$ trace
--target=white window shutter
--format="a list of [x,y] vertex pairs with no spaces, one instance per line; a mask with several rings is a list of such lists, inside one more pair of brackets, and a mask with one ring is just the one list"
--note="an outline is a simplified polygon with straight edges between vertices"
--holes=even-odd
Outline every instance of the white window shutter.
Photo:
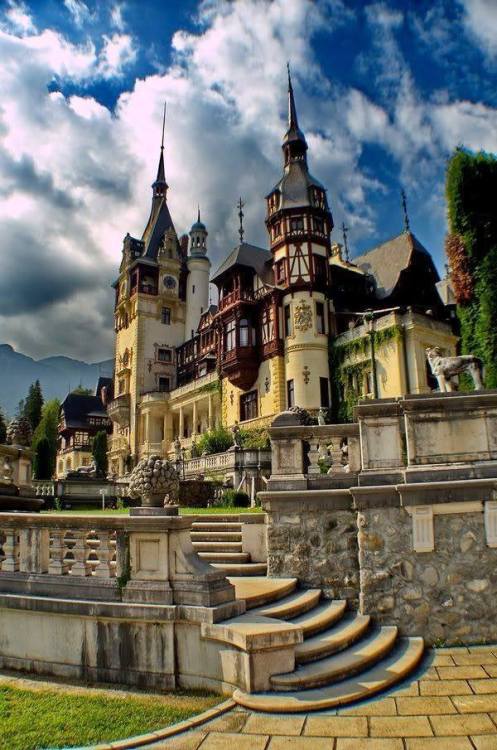
[[497,501],[486,501],[484,509],[484,518],[485,528],[486,542],[489,547],[497,547]]
[[434,550],[434,536],[433,509],[431,505],[426,506],[414,506],[412,510],[413,536],[413,549],[417,552],[430,552]]

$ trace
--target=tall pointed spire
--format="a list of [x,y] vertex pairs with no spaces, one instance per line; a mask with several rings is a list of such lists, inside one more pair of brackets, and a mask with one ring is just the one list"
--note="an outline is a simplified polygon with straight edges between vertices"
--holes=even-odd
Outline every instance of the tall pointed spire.
[[164,102],[161,143],[160,156],[156,180],[153,185],[154,195],[160,197],[165,196],[168,187],[165,176],[164,157],[164,138],[165,128],[166,106],[166,102]]
[[408,212],[406,195],[404,189],[401,189],[401,202],[403,211],[404,223],[404,232],[406,233],[410,232],[410,225]]
[[288,83],[288,129],[284,137],[282,146],[285,154],[285,165],[292,159],[305,160],[306,157],[307,145],[304,134],[299,127],[296,107],[289,63],[287,63]]

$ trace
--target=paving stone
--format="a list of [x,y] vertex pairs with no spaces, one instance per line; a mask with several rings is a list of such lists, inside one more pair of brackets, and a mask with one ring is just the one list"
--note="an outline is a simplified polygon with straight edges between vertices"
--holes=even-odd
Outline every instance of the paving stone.
[[406,746],[407,750],[473,750],[473,747],[468,737],[434,737],[432,738],[415,738],[406,740]]
[[[486,678],[488,679],[470,680],[469,683],[473,691],[478,694],[485,693],[497,693],[497,679]],[[455,691],[456,694],[459,691]]]
[[380,716],[397,715],[397,709],[395,701],[392,697],[381,700],[367,703],[350,708],[339,709],[338,715],[345,716]]
[[468,647],[444,647],[446,648],[435,649],[435,654],[450,654],[448,655],[456,654],[469,653]]
[[206,736],[206,732],[189,732],[179,736],[170,738],[144,747],[144,750],[197,750]]
[[403,750],[403,743],[400,738],[388,739],[383,738],[379,739],[373,738],[362,739],[348,738],[337,738],[336,750]]
[[497,665],[485,665],[485,672],[491,677],[497,677]]
[[234,750],[235,747],[238,750],[265,750],[267,744],[269,739],[267,735],[256,735],[225,733],[215,731],[208,734],[201,746],[202,750]]
[[472,735],[471,739],[476,749],[477,750],[497,750],[497,737],[490,735],[486,735],[478,736]]
[[449,658],[453,659],[456,665],[486,665],[497,664],[497,659],[493,653],[489,651],[482,651],[468,654],[455,655]]
[[419,681],[414,681],[409,685],[391,692],[395,697],[406,696],[415,696],[419,695]]
[[439,676],[442,680],[447,679],[474,679],[487,677],[487,675],[483,667],[475,665],[470,666],[442,667],[438,667],[437,669]]
[[309,715],[304,728],[304,735],[323,737],[368,737],[368,732],[367,717],[338,716],[334,717],[329,716],[325,717]]
[[483,652],[490,651],[495,653],[497,649],[495,645],[481,645],[479,646],[474,646],[468,647],[469,652],[472,653],[478,653]]
[[374,737],[424,737],[433,735],[427,716],[409,716],[393,717],[370,717],[370,735]]
[[249,713],[245,711],[243,713],[230,711],[225,714],[203,725],[202,728],[207,732],[237,732],[241,731],[245,724],[249,715]]
[[493,734],[497,733],[497,728],[488,714],[479,713],[481,714],[475,714],[457,715],[453,714],[446,716],[431,716],[430,720],[436,736],[441,736],[458,735],[460,736],[472,734]]
[[423,674],[420,678],[420,681],[429,680],[436,680],[440,679],[439,675],[436,668],[432,667],[429,667]]
[[[472,694],[471,688],[468,682],[464,680],[440,680],[438,681],[423,681],[420,685],[420,691],[422,696],[444,696],[468,694]],[[478,682],[485,682],[485,680],[479,680]]]
[[452,701],[460,713],[467,713],[488,712],[497,711],[497,695],[490,694],[486,695],[480,695],[471,695],[453,696]]
[[432,666],[454,666],[455,664],[454,659],[451,655],[445,654],[435,654],[435,655],[431,663]]
[[399,715],[423,715],[456,713],[454,706],[448,697],[432,696],[424,696],[420,697],[401,697],[396,699],[397,707]]
[[250,714],[243,729],[243,733],[263,734],[274,735],[300,735],[305,721],[306,716],[280,715],[254,712]]
[[[334,738],[328,738],[302,737],[288,736],[280,736],[276,737],[272,737],[268,746],[267,750],[333,750],[334,744]],[[236,750],[240,750],[237,746]],[[360,740],[355,741],[360,743]]]

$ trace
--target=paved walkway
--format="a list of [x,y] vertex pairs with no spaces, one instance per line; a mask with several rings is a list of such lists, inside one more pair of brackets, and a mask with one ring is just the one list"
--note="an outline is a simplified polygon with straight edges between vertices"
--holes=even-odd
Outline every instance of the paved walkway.
[[256,713],[237,708],[195,730],[149,746],[149,750],[443,750],[497,750],[497,646],[444,649],[436,650],[432,659],[427,661],[410,682],[390,692],[384,697],[354,707],[309,714],[290,714],[280,715]]

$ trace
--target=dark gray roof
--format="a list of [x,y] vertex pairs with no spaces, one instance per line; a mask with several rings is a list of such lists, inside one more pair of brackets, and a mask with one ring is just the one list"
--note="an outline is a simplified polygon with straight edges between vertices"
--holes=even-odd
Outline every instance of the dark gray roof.
[[426,255],[431,260],[430,254],[411,232],[405,232],[381,244],[362,255],[352,259],[354,264],[358,266],[364,273],[372,275],[376,281],[376,295],[378,299],[383,299],[391,295],[397,284],[401,273],[410,265],[413,253],[418,252]]
[[253,269],[261,279],[264,275],[266,270],[266,264],[271,261],[272,257],[271,252],[262,248],[246,243],[242,243],[236,246],[219,267],[212,277],[211,282],[222,276],[228,270],[238,265]]
[[165,198],[154,198],[151,214],[142,238],[145,244],[145,250],[142,256],[156,260],[158,252],[164,233],[169,229],[175,230],[168,206]]
[[311,197],[310,188],[314,186],[319,188],[326,193],[325,189],[321,182],[315,178],[310,174],[305,160],[298,161],[296,160],[290,162],[285,168],[284,174],[273,190],[278,190],[281,194],[279,209],[298,207],[311,205]]

